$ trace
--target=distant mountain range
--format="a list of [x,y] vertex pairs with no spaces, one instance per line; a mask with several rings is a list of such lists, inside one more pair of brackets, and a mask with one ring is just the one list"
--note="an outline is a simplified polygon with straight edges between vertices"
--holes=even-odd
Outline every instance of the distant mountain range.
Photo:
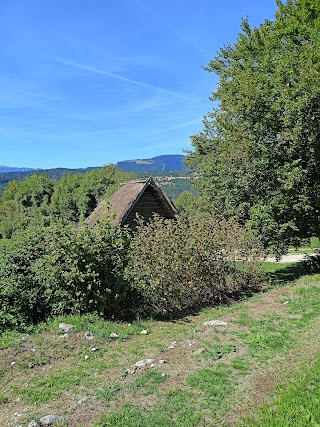
[[129,160],[121,161],[117,163],[117,167],[123,170],[128,171],[160,171],[171,170],[169,171],[178,170],[182,170],[188,168],[183,162],[184,155],[161,155],[148,159],[141,159]]
[[1,165],[0,166],[0,173],[18,172],[28,172],[36,170],[39,170],[37,169],[22,167],[12,167]]
[[[129,160],[121,161],[117,163],[117,167],[122,170],[129,171],[149,171],[182,170],[188,168],[183,162],[184,155],[161,155],[148,159],[141,159]],[[24,167],[12,167],[0,165],[0,173],[21,172],[30,172],[42,169],[35,169]],[[86,169],[89,170],[95,169],[95,167],[91,167]],[[81,170],[87,170],[82,168],[81,168]]]

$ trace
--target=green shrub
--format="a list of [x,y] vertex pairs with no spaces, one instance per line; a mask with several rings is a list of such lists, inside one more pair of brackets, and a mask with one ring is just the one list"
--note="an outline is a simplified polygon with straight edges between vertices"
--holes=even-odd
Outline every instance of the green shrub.
[[6,247],[0,261],[0,328],[26,323],[35,323],[50,316],[71,313],[85,313],[90,312],[101,313],[107,316],[119,314],[119,310],[124,306],[123,301],[126,297],[127,287],[123,274],[127,261],[130,236],[126,229],[115,229],[105,222],[98,227],[91,229],[84,225],[80,227],[70,226],[30,227],[25,231],[14,235],[10,242]]
[[257,288],[261,282],[263,276],[255,269],[254,262],[261,254],[259,241],[249,237],[244,229],[234,223],[225,221],[219,222],[213,218],[207,217],[171,220],[165,220],[155,215],[153,222],[145,225],[140,222],[132,241],[128,273],[132,281],[132,286],[140,292],[141,297],[139,310],[143,313],[154,313],[158,314],[175,313],[197,307],[224,302],[231,298],[239,297],[244,292],[249,292]]

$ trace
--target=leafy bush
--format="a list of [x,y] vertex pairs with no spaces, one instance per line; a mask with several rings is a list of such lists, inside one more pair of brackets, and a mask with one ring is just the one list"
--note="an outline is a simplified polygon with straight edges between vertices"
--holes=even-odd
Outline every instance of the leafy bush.
[[4,249],[4,253],[0,260],[0,327],[14,326],[26,323],[34,323],[53,315],[93,312],[106,315],[118,314],[121,307],[125,306],[122,300],[126,298],[127,286],[123,278],[124,269],[127,263],[128,250],[130,243],[130,235],[126,229],[115,229],[105,222],[93,230],[86,226],[76,227],[72,226],[30,227],[25,231],[14,235],[10,242]]
[[258,288],[262,278],[261,273],[256,270],[253,262],[261,255],[260,244],[257,239],[248,236],[245,230],[236,224],[228,221],[218,221],[210,217],[168,220],[155,216],[153,221],[145,226],[141,221],[131,243],[131,252],[128,271],[134,287],[141,293],[142,300],[139,309],[144,313],[156,313],[161,314],[178,312],[188,309],[222,302]]

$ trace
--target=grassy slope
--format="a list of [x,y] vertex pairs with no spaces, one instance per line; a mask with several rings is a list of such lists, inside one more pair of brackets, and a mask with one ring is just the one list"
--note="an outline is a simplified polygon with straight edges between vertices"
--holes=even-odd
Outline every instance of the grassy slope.
[[[220,307],[203,310],[198,314],[174,321],[154,321],[136,322],[131,325],[102,321],[93,317],[73,317],[58,319],[33,329],[30,334],[6,333],[1,338],[0,376],[2,384],[0,392],[0,412],[3,425],[27,424],[30,420],[51,413],[66,416],[62,426],[141,426],[256,426],[317,425],[320,421],[315,410],[319,397],[318,384],[312,378],[319,375],[320,289],[320,275],[307,276],[295,265],[264,264],[264,268],[283,284],[229,307]],[[65,338],[59,337],[58,323],[63,320],[75,325],[75,331]],[[154,359],[155,368],[133,369],[135,361],[148,357]],[[219,318],[229,322],[225,327],[203,327],[203,321]],[[295,421],[301,412],[301,424],[282,424],[287,410]],[[83,335],[89,329],[95,338],[88,342]],[[114,330],[120,337],[113,342],[108,336]],[[174,349],[167,349],[173,340],[179,342]],[[151,331],[147,336],[139,333],[144,329]],[[306,407],[305,412],[299,409],[302,404]],[[89,347],[99,348],[94,353]]]

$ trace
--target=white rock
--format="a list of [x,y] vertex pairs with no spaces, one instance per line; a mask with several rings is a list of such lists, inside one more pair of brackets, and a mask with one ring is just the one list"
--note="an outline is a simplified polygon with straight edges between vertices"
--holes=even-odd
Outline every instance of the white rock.
[[152,359],[142,359],[144,360],[140,360],[135,363],[135,367],[143,367],[149,365],[151,365],[152,364],[154,360]]
[[166,360],[162,359],[158,361],[160,362],[158,363],[162,364],[166,363]]
[[88,400],[88,397],[85,397],[81,399],[74,405],[74,407],[78,407],[82,405],[82,404]]
[[28,425],[27,427],[40,427],[40,425],[36,420],[32,420]]
[[143,330],[139,333],[143,335],[147,335],[149,332],[147,330]]
[[17,363],[14,361],[13,361],[11,362],[11,366],[13,366]]
[[86,331],[85,334],[85,339],[88,340],[92,340],[94,338],[90,331]]
[[69,333],[64,333],[58,336],[61,338],[67,338],[69,335]]
[[85,360],[88,360],[89,358],[88,354],[87,356],[86,354],[84,357]]
[[154,364],[151,364],[150,367],[153,368],[157,365]]
[[72,332],[74,328],[74,326],[63,322],[59,324],[59,329],[61,329],[66,333]]
[[118,334],[113,332],[112,334],[111,332],[110,336],[109,334],[110,338],[114,338],[112,339],[117,338],[120,336]]
[[177,344],[177,341],[173,341],[168,348],[169,349],[174,349]]
[[55,415],[49,415],[42,417],[40,420],[40,425],[43,427],[51,427],[57,421],[63,421],[63,417]]
[[285,305],[289,303],[289,301],[286,301],[282,304]]
[[203,323],[203,326],[226,326],[228,323],[221,320],[216,319],[216,320],[207,321]]
[[90,347],[89,350],[93,352],[98,351],[98,349],[94,347]]

